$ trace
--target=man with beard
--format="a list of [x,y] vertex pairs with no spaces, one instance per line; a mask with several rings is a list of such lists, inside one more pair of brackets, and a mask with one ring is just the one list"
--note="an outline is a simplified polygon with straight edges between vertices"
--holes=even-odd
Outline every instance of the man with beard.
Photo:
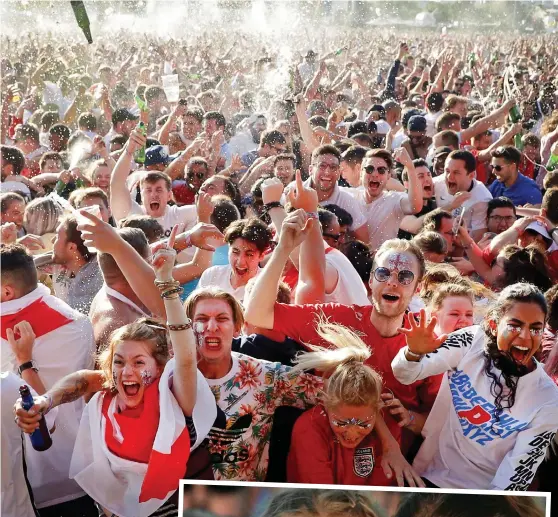
[[163,226],[166,236],[170,236],[171,231],[174,226],[181,223],[186,225],[187,230],[195,225],[197,220],[197,210],[195,205],[188,205],[179,207],[175,205],[169,207],[168,202],[172,199],[171,180],[167,174],[156,171],[146,172],[140,181],[141,205],[133,200],[126,184],[126,180],[130,171],[134,153],[145,145],[146,139],[139,131],[133,130],[126,145],[125,151],[120,157],[112,173],[110,188],[110,204],[114,218],[118,221],[132,214],[145,214],[154,218]]
[[487,230],[486,223],[487,203],[492,199],[492,195],[484,185],[475,179],[476,163],[475,157],[468,151],[457,150],[449,154],[445,163],[445,174],[434,178],[434,187],[437,205],[444,208],[451,204],[458,198],[464,196],[468,199],[459,208],[455,208],[453,215],[458,221],[462,220],[475,241],[479,241]]
[[[414,215],[406,215],[401,222],[398,238],[410,239],[419,232],[423,224],[424,216],[436,208],[436,203],[433,197],[434,191],[432,174],[426,161],[422,159],[414,159],[413,163],[415,170],[416,177],[422,186],[423,198],[423,206],[420,212]],[[402,174],[402,178],[405,188],[409,189],[409,175],[406,169]]]
[[[424,257],[416,245],[410,241],[395,239],[384,242],[375,255],[370,282],[372,306],[344,305],[336,303],[299,305],[284,305],[276,302],[277,286],[288,257],[303,237],[308,235],[315,220],[302,210],[297,210],[298,221],[293,214],[284,222],[279,243],[267,265],[257,279],[247,303],[245,315],[247,323],[280,332],[305,345],[316,345],[327,346],[316,331],[319,322],[325,319],[330,323],[342,325],[358,333],[374,353],[366,362],[382,375],[385,388],[390,390],[413,415],[413,419],[424,420],[423,413],[430,411],[441,382],[440,377],[410,386],[404,386],[395,379],[391,367],[391,361],[406,344],[405,336],[399,330],[405,323],[405,313],[425,270]],[[291,233],[291,241],[284,235],[286,231]]]
[[[339,150],[335,147],[331,145],[323,145],[315,149],[312,154],[312,158],[309,170],[311,176],[303,183],[307,187],[311,187],[317,191],[319,204],[322,206],[329,204],[334,204],[344,209],[351,214],[353,221],[351,229],[356,239],[366,242],[369,240],[368,229],[366,225],[367,221],[357,200],[349,193],[338,186],[340,174],[340,166],[341,156]],[[296,186],[294,181],[286,189],[287,200],[288,198],[288,191]]]
[[378,249],[383,242],[396,237],[400,224],[405,215],[412,215],[419,212],[423,206],[423,199],[422,188],[417,176],[413,163],[406,150],[402,148],[395,151],[395,160],[403,164],[407,171],[409,182],[408,192],[386,191],[386,185],[391,175],[394,159],[386,149],[375,149],[368,151],[362,163],[361,178],[362,190],[357,191],[356,197],[363,204],[363,210],[368,222],[367,227],[368,234],[366,239],[360,239],[368,244],[372,251]]
[[56,236],[54,240],[52,262],[59,266],[53,273],[53,287],[56,296],[64,301],[73,309],[88,315],[92,301],[103,285],[103,278],[97,260],[96,254],[92,254],[84,244],[81,234],[77,229],[77,222],[74,216],[68,216],[61,221],[56,231]]

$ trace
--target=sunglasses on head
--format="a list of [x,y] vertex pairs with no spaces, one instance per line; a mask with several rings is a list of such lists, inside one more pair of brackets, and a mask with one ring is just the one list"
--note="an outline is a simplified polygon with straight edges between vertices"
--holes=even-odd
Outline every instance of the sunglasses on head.
[[[390,269],[383,267],[379,267],[373,271],[374,277],[378,282],[385,283],[390,279],[392,272]],[[398,282],[402,285],[407,285],[411,284],[415,276],[413,272],[409,270],[402,270],[398,272],[397,276]]]
[[364,170],[366,174],[372,174],[376,171],[381,175],[383,175],[387,173],[389,169],[386,167],[381,166],[376,168],[375,166],[371,165],[364,167]]

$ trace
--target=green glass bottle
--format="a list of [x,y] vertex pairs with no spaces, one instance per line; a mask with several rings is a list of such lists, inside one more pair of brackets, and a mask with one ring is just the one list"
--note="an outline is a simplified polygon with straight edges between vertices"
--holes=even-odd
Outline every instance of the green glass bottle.
[[[512,107],[509,113],[509,117],[512,123],[516,123],[521,121],[522,116],[517,105],[516,105]],[[517,149],[521,149],[522,145],[521,134],[516,134],[514,137],[514,145]]]
[[143,100],[140,96],[136,95],[134,96],[136,104],[139,110],[143,112],[149,111],[146,101]]
[[[135,154],[134,159],[136,163],[141,164],[145,163],[146,155],[146,149],[145,145],[138,149]],[[145,137],[147,133],[146,127],[144,123],[140,121],[136,129],[141,132]]]
[[93,43],[90,27],[90,23],[86,9],[84,5],[83,1],[71,1],[71,6],[74,12],[75,17],[79,27],[81,28],[89,44]]

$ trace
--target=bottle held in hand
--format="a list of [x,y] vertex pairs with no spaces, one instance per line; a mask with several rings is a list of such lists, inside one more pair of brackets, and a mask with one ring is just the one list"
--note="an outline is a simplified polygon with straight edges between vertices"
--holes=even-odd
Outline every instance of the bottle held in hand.
[[[143,146],[135,153],[134,159],[136,163],[141,164],[145,163],[146,155],[146,148],[147,147]],[[145,125],[144,123],[140,121],[137,127],[137,130],[141,132],[144,136],[147,134],[147,130]]]
[[[30,435],[30,440],[34,449],[38,451],[44,451],[49,449],[52,445],[52,441],[44,414],[39,422],[39,428]],[[19,390],[22,401],[22,406],[26,411],[33,407],[34,401],[28,386],[22,385]]]

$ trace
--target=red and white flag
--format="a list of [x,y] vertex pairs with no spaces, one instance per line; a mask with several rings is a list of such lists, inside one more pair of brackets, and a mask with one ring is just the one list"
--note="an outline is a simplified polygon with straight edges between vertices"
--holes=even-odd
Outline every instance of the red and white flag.
[[[198,447],[211,429],[217,415],[215,399],[203,375],[197,371],[197,396],[193,416],[197,436],[196,442],[184,451],[184,443],[190,443],[183,412],[170,389],[175,362],[172,358],[166,365],[160,380],[159,389],[160,418],[151,456],[148,464],[140,463],[118,457],[109,450],[105,441],[106,419],[102,414],[103,392],[96,393],[84,410],[70,466],[70,475],[83,489],[90,496],[102,506],[120,517],[147,517],[163,505],[179,487],[179,481],[186,471],[186,464],[190,451]],[[109,408],[109,416],[115,412],[115,397]],[[110,420],[114,428],[115,419]]]

